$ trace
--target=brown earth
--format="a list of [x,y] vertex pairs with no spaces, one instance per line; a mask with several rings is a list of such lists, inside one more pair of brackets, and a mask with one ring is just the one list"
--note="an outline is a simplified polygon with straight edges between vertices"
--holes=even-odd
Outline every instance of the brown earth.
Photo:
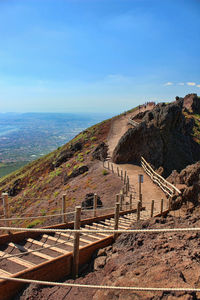
[[[19,174],[12,175],[5,179],[0,184],[0,190],[7,191],[13,187],[13,182],[20,179],[19,189],[14,197],[9,197],[10,215],[14,217],[29,216],[34,216],[50,214],[56,214],[60,213],[61,207],[61,201],[63,194],[66,194],[66,203],[67,211],[73,211],[75,206],[80,204],[85,199],[85,195],[89,193],[97,193],[103,203],[103,208],[114,207],[115,196],[120,190],[122,183],[120,179],[108,171],[103,173],[103,167],[101,162],[93,159],[93,152],[98,145],[105,141],[109,133],[111,120],[93,126],[76,137],[69,143],[65,145],[60,149],[54,152],[24,168]],[[30,227],[50,225],[61,222],[61,217],[44,219],[38,217],[36,220],[20,221],[15,221],[10,225],[19,226],[32,226]],[[60,162],[59,156],[63,158],[62,153],[69,152],[71,147],[78,142],[82,144],[82,149],[73,153],[73,156],[64,161],[57,167],[52,167],[56,160]],[[74,175],[80,166],[87,166],[88,170],[82,174],[74,177]],[[2,206],[0,206],[0,214],[3,213]],[[0,221],[0,225],[3,225],[3,221]],[[85,213],[83,217],[87,215]]]
[[[148,234],[142,233],[121,235],[112,246],[100,250],[94,255],[94,259],[77,280],[66,280],[66,282],[85,284],[124,286],[151,287],[178,287],[187,288],[191,287],[200,288],[200,266],[199,243],[199,233],[189,232],[183,232],[181,233],[170,233]],[[176,292],[149,292],[101,290],[78,288],[44,287],[35,285],[31,285],[19,296],[14,299],[19,300],[47,299],[52,300],[57,299],[84,300],[93,299],[97,300],[106,299],[118,299],[122,300],[140,299],[157,300],[161,299],[172,300],[180,300],[200,299],[200,293]],[[193,212],[193,215],[182,210],[182,218],[178,218],[171,215],[161,218],[152,219],[133,225],[133,228],[157,228],[200,227],[199,208]]]
[[[129,177],[132,190],[130,191],[134,193],[135,203],[139,200],[139,191],[138,174],[143,174],[143,182],[141,187],[142,197],[142,201],[143,205],[146,209],[147,214],[150,215],[151,201],[154,200],[155,208],[155,214],[158,214],[160,211],[160,203],[162,198],[164,201],[164,210],[168,209],[168,201],[165,195],[159,187],[152,182],[148,175],[144,172],[143,168],[139,165],[131,163],[123,163],[117,164],[113,163],[114,169],[117,173],[117,167],[124,172],[126,171]],[[109,147],[108,152],[109,157],[113,156],[114,149],[115,149],[119,141],[122,137],[128,130],[133,126],[128,123],[128,119],[138,115],[139,109],[134,111],[124,115],[117,119],[112,121],[110,130],[107,141]],[[152,110],[154,106],[150,105],[146,105],[148,106],[140,108],[140,114],[148,111]],[[128,202],[128,196],[127,199]]]

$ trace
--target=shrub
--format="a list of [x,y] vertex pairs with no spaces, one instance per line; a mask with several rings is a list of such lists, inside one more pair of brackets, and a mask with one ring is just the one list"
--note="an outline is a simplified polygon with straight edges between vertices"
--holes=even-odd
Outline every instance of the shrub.
[[41,209],[40,211],[43,217],[44,216],[46,215],[46,210],[45,209]]
[[108,171],[104,169],[103,171],[102,169],[102,175],[106,176],[108,173]]
[[57,191],[54,193],[54,197],[57,197],[59,193],[59,191]]
[[31,223],[27,225],[27,228],[32,228],[41,223],[42,222],[38,219],[35,219],[35,220],[31,222]]

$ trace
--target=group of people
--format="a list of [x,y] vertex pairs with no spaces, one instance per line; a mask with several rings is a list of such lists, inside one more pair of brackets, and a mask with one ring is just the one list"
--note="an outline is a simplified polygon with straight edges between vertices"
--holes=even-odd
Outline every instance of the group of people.
[[147,106],[155,106],[156,104],[156,103],[152,101],[150,102],[146,102],[142,105],[139,105],[139,111],[141,108],[145,108],[146,110]]

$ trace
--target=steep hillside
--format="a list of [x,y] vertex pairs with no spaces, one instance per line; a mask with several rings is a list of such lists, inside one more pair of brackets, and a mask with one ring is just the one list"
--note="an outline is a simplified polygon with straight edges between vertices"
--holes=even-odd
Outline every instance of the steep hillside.
[[[111,119],[104,121],[85,130],[68,143],[49,154],[29,164],[17,171],[5,177],[1,178],[0,183],[0,192],[8,192],[9,196],[10,211],[13,216],[22,216],[24,213],[27,216],[51,214],[59,212],[61,208],[61,199],[63,194],[67,194],[67,208],[72,208],[76,205],[80,204],[84,199],[87,193],[96,193],[101,197],[104,207],[111,206],[111,202],[115,201],[115,194],[119,192],[120,187],[122,183],[119,179],[108,172],[103,171],[99,153],[106,157],[107,155],[107,148],[105,144],[113,119],[120,118],[120,115]],[[26,226],[45,225],[52,221],[42,219],[38,219],[33,221],[25,221],[20,223]],[[60,222],[61,218],[56,218],[53,222]],[[0,215],[3,208],[0,205]],[[12,224],[20,224],[17,221]]]

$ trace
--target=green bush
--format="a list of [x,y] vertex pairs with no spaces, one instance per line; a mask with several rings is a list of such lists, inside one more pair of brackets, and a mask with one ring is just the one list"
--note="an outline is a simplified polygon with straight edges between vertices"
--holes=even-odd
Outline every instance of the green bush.
[[41,223],[42,222],[38,219],[35,219],[35,220],[31,222],[31,223],[27,225],[27,228],[32,228]]
[[108,173],[108,171],[104,169],[103,171],[102,169],[102,175],[106,176]]

